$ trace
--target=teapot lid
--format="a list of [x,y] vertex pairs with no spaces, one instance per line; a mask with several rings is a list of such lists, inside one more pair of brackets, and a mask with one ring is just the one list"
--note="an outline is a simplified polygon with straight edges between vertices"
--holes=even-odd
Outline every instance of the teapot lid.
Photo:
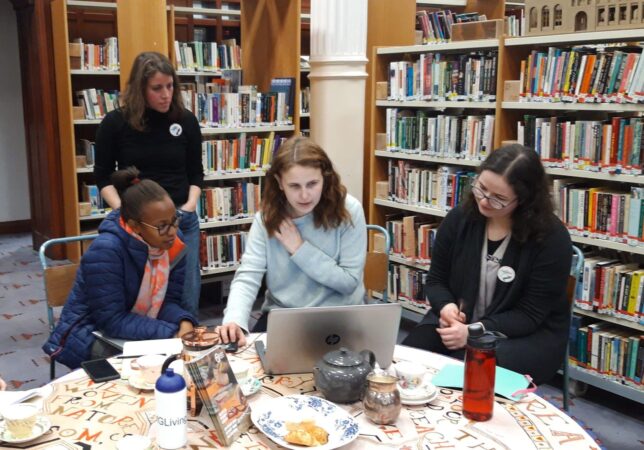
[[210,348],[219,342],[219,335],[214,331],[208,331],[206,326],[198,326],[191,331],[186,333],[181,336],[182,342],[184,346],[196,349],[199,348],[203,349]]
[[347,348],[342,347],[338,350],[335,350],[327,353],[323,356],[323,360],[327,363],[331,365],[337,366],[346,367],[356,366],[364,363],[364,358],[358,353],[347,349]]

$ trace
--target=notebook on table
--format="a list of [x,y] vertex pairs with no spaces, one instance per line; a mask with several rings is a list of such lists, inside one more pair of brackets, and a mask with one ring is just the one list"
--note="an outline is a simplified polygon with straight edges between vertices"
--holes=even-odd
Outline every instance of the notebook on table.
[[266,344],[261,341],[256,341],[256,349],[266,373],[273,374],[303,373],[312,372],[314,364],[326,353],[343,347],[355,351],[372,350],[380,367],[385,368],[391,364],[396,343],[401,315],[401,305],[397,303],[322,307],[272,309],[268,316]]

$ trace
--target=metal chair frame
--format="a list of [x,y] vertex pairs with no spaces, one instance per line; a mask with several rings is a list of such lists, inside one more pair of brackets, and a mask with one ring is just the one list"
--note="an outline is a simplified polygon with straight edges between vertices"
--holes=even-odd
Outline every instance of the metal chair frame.
[[[40,262],[43,269],[43,278],[47,308],[47,315],[50,335],[55,330],[56,322],[54,315],[54,307],[64,306],[73,286],[76,274],[79,264],[75,263],[60,265],[50,265],[45,254],[47,249],[54,245],[74,243],[95,239],[99,234],[93,234],[89,235],[84,235],[50,239],[45,242],[40,246],[39,253]],[[55,379],[55,360],[50,359],[50,379]]]
[[[571,315],[571,324],[574,307],[574,299],[580,274],[581,274],[584,262],[584,256],[581,250],[577,247],[573,245],[572,248],[574,255],[578,258],[575,264],[571,269],[569,283],[573,285],[568,287],[568,298]],[[570,352],[570,340],[568,339],[565,352],[565,357],[563,367],[563,408],[568,413],[570,401],[570,381],[569,368],[570,364],[569,360]]]
[[[376,267],[383,264],[386,269],[383,274],[385,278],[384,287],[382,290],[382,302],[388,302],[388,284],[389,260],[389,256],[391,244],[391,240],[388,232],[384,227],[373,224],[367,224],[366,227],[368,231],[374,231],[382,233],[385,238],[385,257],[383,258],[381,252],[377,252],[367,251],[367,259],[365,265],[365,275],[367,272],[367,267],[368,265]],[[365,278],[365,287],[369,290],[378,290],[367,286],[368,282]]]

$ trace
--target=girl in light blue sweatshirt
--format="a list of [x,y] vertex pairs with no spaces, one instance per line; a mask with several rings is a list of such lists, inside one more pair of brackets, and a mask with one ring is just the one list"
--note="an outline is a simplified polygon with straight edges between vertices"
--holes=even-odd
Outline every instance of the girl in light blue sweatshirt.
[[237,341],[240,346],[245,345],[250,313],[265,274],[267,288],[262,308],[263,314],[254,328],[254,332],[265,332],[268,312],[273,308],[348,305],[362,304],[364,300],[363,274],[367,244],[365,218],[361,203],[347,192],[325,151],[308,138],[297,136],[288,140],[280,147],[266,176],[261,212],[257,213],[251,227],[242,260],[233,280],[222,325],[218,330],[223,342]]

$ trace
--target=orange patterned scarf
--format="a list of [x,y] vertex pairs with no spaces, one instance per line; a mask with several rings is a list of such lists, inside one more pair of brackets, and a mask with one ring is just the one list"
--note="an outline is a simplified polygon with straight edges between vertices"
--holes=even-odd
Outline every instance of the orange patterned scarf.
[[169,279],[169,268],[170,264],[168,251],[152,247],[139,235],[130,228],[121,217],[120,222],[121,227],[129,234],[146,245],[148,248],[148,259],[146,263],[143,277],[137,299],[132,309],[133,314],[134,313],[156,319],[164,301]]

